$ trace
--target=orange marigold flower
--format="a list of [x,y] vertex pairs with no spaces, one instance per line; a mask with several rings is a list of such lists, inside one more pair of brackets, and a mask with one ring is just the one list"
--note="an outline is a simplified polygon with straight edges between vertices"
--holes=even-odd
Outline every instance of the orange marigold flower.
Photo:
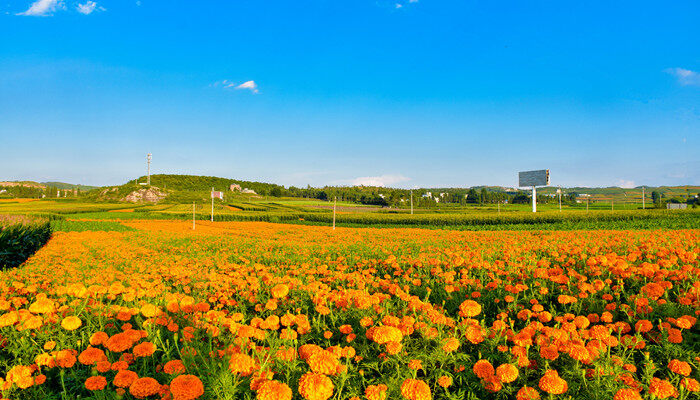
[[642,400],[642,398],[637,390],[629,388],[624,388],[617,391],[614,397],[614,400]]
[[380,384],[378,385],[369,385],[365,390],[365,396],[367,400],[386,400],[387,396],[386,392],[388,388],[385,384]]
[[89,377],[85,382],[85,388],[91,391],[102,390],[103,390],[106,385],[107,385],[107,381],[105,377],[101,376],[97,375],[99,376],[93,376]]
[[480,314],[482,310],[482,306],[480,304],[473,300],[468,299],[461,303],[459,307],[460,311],[460,315],[464,317],[473,317]]
[[444,375],[440,377],[439,377],[437,381],[438,385],[444,388],[447,388],[451,386],[453,382],[453,378],[449,376],[445,375]]
[[181,360],[171,360],[166,363],[163,368],[163,372],[170,375],[184,373],[186,369],[185,370],[185,366]]
[[71,316],[64,318],[61,323],[61,326],[65,329],[71,331],[77,329],[82,325],[82,321],[78,317],[74,316]]
[[504,383],[509,383],[515,381],[519,375],[519,371],[517,367],[511,364],[501,364],[496,368],[495,373],[499,380]]
[[430,388],[424,381],[415,379],[406,379],[401,386],[401,393],[404,398],[408,400],[431,400],[432,396]]
[[691,371],[691,366],[686,362],[674,359],[668,363],[668,368],[673,372],[680,375],[686,376],[690,375]]
[[274,380],[267,380],[258,388],[256,399],[261,400],[292,400],[292,391],[290,387],[285,383]]
[[539,384],[540,389],[547,393],[554,394],[561,394],[565,393],[568,389],[568,384],[565,379],[560,378],[558,372],[555,370],[550,369],[545,372],[544,376],[540,379]]
[[104,344],[110,351],[115,352],[123,352],[131,348],[134,343],[134,341],[129,332],[122,332],[114,335],[109,338]]
[[678,397],[678,392],[674,386],[668,381],[657,378],[652,378],[649,387],[649,393],[659,398],[664,399],[671,397]]
[[312,372],[329,375],[335,375],[338,367],[340,364],[337,356],[329,351],[325,350],[315,352],[309,357],[307,361],[312,371]]
[[246,354],[242,353],[233,354],[229,362],[229,369],[235,374],[239,374],[243,376],[248,376],[254,372],[258,368],[253,358]]
[[482,359],[476,362],[473,367],[473,371],[479,378],[484,379],[489,376],[494,375],[495,371],[493,365],[487,360]]
[[109,338],[109,336],[104,332],[100,331],[95,333],[90,337],[89,341],[92,346],[96,346],[104,344]]
[[303,398],[307,400],[326,400],[332,396],[334,388],[333,382],[326,375],[310,372],[308,372],[299,379],[299,387],[298,389]]
[[478,344],[484,341],[484,335],[481,326],[475,324],[471,324],[466,328],[465,333],[467,340],[473,344]]
[[92,365],[98,362],[107,360],[105,353],[100,349],[93,347],[89,347],[79,354],[78,360],[81,364],[86,365]]
[[455,338],[447,338],[442,341],[442,350],[446,352],[451,352],[455,351],[459,348],[460,344],[460,343],[459,339]]
[[539,392],[535,389],[531,387],[525,386],[524,386],[517,392],[516,396],[516,400],[539,400],[540,398]]
[[635,330],[638,332],[642,333],[649,332],[653,328],[653,324],[648,320],[639,320],[635,325]]
[[696,392],[700,391],[700,384],[696,379],[690,378],[683,378],[683,379],[680,384],[680,386],[691,392]]
[[132,383],[138,379],[138,376],[136,372],[128,370],[119,370],[115,376],[113,382],[114,385],[120,388],[125,388],[130,387]]
[[173,396],[173,400],[193,400],[198,398],[204,394],[204,388],[202,382],[197,376],[191,375],[179,375],[171,381],[169,389]]
[[56,364],[60,367],[63,368],[69,368],[73,367],[77,360],[75,354],[77,353],[73,350],[61,350],[55,353]]
[[161,386],[156,379],[149,377],[142,377],[135,380],[129,387],[129,393],[138,399],[142,399],[158,394],[161,390]]
[[602,325],[596,325],[589,330],[589,336],[594,339],[601,339],[599,340],[605,339],[610,336],[610,332],[608,328]]
[[146,357],[151,355],[155,352],[156,348],[155,344],[154,344],[150,342],[144,342],[137,345],[133,348],[133,353],[136,358],[141,357]]

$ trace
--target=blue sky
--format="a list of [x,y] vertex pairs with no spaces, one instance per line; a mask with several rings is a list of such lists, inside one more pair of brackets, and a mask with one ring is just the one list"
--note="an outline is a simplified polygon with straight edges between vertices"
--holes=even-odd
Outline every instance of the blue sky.
[[207,1],[101,0],[0,0],[0,179],[58,180],[93,185],[120,184],[144,173],[145,153],[153,153],[153,172],[212,175],[298,186],[367,183],[404,187],[495,185],[516,186],[518,170],[549,168],[554,186],[611,186],[700,184],[700,3],[696,1],[655,2],[645,1],[548,1],[396,0]]

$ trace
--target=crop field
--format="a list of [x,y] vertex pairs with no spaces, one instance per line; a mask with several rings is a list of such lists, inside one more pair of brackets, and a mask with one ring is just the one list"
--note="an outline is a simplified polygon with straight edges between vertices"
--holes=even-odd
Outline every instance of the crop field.
[[0,283],[0,389],[5,399],[259,399],[263,400],[388,399],[629,399],[696,398],[700,387],[700,333],[696,319],[700,313],[700,230],[463,231],[412,229],[337,228],[254,222],[198,222],[193,232],[190,221],[164,220],[78,221],[54,220],[59,232],[21,267],[4,271]]

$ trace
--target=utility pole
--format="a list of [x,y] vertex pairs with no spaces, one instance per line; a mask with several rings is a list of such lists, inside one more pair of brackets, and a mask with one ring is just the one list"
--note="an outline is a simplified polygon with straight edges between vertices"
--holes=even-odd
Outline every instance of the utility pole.
[[645,208],[645,188],[643,185],[642,190],[642,201],[643,211]]
[[562,211],[561,198],[561,189],[560,187],[557,191],[559,196],[559,209],[560,213]]
[[193,202],[193,206],[192,211],[193,211],[192,218],[192,230],[195,230],[195,202]]
[[532,212],[535,213],[536,213],[536,187],[534,186],[532,186]]
[[148,152],[147,157],[147,186],[150,186],[150,166],[152,158],[152,154]]
[[498,214],[500,214],[500,201],[498,201],[497,204]]
[[334,197],[333,215],[333,225],[332,229],[335,230],[336,216],[336,209],[337,197]]
[[614,211],[614,202],[611,198],[611,211]]
[[210,195],[211,199],[211,222],[214,222],[214,198],[213,191],[214,193],[214,189],[212,186],[212,190]]
[[586,208],[587,213],[589,209],[589,197],[587,197],[586,200],[587,200],[586,205],[587,207]]
[[411,215],[413,215],[414,214],[413,209],[413,204],[412,189],[410,191],[410,201],[411,211]]

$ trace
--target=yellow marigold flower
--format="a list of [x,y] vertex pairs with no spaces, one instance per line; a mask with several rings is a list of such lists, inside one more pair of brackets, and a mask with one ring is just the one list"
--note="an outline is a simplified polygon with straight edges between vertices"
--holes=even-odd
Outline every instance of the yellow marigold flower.
[[376,343],[380,344],[384,344],[390,342],[400,342],[403,337],[401,330],[395,327],[389,326],[380,326],[375,329],[372,338]]
[[330,378],[325,375],[311,372],[308,372],[301,377],[299,381],[299,387],[298,389],[303,398],[307,400],[326,400],[332,396],[334,388],[334,386]]
[[277,284],[271,289],[271,293],[274,298],[282,298],[286,296],[289,292],[289,288],[287,285],[283,284]]
[[401,393],[404,398],[408,400],[431,400],[432,396],[431,391],[429,387],[424,381],[415,379],[406,379],[401,386]]
[[74,316],[71,316],[64,318],[61,323],[61,326],[65,329],[70,331],[78,329],[82,324],[82,322],[79,317]]

